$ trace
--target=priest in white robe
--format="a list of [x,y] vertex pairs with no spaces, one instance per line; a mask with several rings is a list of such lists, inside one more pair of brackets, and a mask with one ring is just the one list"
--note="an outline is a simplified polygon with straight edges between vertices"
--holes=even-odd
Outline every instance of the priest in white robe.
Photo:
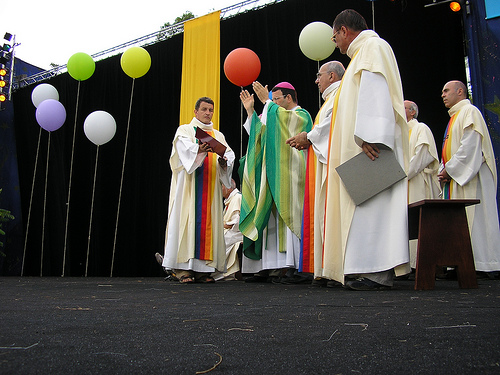
[[[333,22],[333,38],[341,53],[348,55],[351,59],[335,98],[330,135],[326,200],[324,258],[324,276],[342,283],[352,290],[373,290],[389,288],[393,285],[394,272],[398,276],[409,272],[409,248],[407,206],[407,180],[403,179],[363,203],[356,206],[334,168],[362,152],[375,164],[382,145],[391,149],[403,169],[408,170],[408,128],[404,109],[402,88],[398,66],[391,47],[373,31],[368,29],[364,18],[356,11],[348,9],[340,13]],[[366,185],[371,185],[368,179]]]
[[300,265],[299,271],[313,274],[315,279],[312,285],[329,285],[334,286],[336,282],[328,284],[322,273],[323,261],[324,223],[326,183],[329,136],[334,99],[345,71],[343,64],[337,61],[331,61],[322,65],[317,74],[316,82],[324,102],[317,114],[311,131],[299,133],[287,140],[287,144],[300,150],[307,150],[306,173],[306,180],[302,226]]
[[[192,123],[179,126],[174,137],[170,161],[172,172],[165,242],[165,250],[162,266],[168,270],[173,270],[181,283],[203,282],[215,282],[210,274],[216,271],[225,272],[226,262],[223,226],[223,211],[221,183],[230,188],[235,154],[228,145],[223,134],[214,128],[212,121],[214,106],[212,99],[203,96],[196,103]],[[227,147],[222,157],[216,154],[208,143],[199,143],[195,136],[197,126]]]
[[240,269],[240,264],[238,255],[238,251],[243,241],[243,235],[239,229],[239,225],[241,205],[241,192],[237,189],[235,180],[231,180],[231,187],[229,188],[222,184],[222,191],[224,199],[223,221],[224,223],[224,236],[226,248],[226,272],[216,272],[211,276],[216,280],[235,280],[235,275]]
[[488,129],[481,113],[467,98],[466,86],[461,81],[450,81],[443,86],[442,97],[445,106],[448,110],[450,117],[443,144],[441,167],[438,177],[442,185],[443,199],[479,199],[481,203],[466,208],[467,215],[476,270],[484,272],[500,271],[500,234],[497,203],[497,173],[493,149]]
[[[417,119],[419,112],[417,104],[409,100],[405,100],[404,105],[409,128],[409,148],[410,156],[409,167],[407,175],[408,179],[408,187],[409,203],[416,202],[425,199],[435,199],[440,198],[440,187],[437,175],[439,168],[439,159],[435,140],[431,129],[424,123],[418,121]],[[418,240],[413,238],[410,242],[410,262],[411,268],[416,269],[416,256]]]

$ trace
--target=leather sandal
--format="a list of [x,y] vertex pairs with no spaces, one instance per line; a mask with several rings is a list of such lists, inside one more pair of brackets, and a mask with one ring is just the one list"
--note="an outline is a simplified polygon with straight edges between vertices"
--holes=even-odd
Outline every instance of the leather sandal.
[[188,284],[193,283],[195,282],[194,277],[195,276],[189,275],[183,275],[179,278],[179,282],[183,284]]

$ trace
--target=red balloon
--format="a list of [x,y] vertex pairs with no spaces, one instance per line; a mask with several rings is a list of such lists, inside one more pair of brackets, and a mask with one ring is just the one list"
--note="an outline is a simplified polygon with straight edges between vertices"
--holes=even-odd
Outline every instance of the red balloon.
[[241,87],[249,85],[256,80],[259,74],[260,74],[261,66],[260,60],[256,53],[249,49],[245,48],[237,48],[228,54],[224,63],[224,72],[229,81],[234,84]]

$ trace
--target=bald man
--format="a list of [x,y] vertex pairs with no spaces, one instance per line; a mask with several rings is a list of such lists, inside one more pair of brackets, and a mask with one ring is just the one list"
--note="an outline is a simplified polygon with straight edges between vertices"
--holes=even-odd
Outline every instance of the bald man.
[[441,96],[450,116],[450,120],[447,127],[443,144],[442,159],[438,178],[441,183],[444,199],[480,199],[480,204],[467,207],[467,214],[476,270],[489,273],[500,270],[500,235],[496,196],[497,182],[497,174],[494,154],[490,137],[486,124],[478,108],[472,105],[468,99],[466,86],[461,81],[450,81],[444,85]]

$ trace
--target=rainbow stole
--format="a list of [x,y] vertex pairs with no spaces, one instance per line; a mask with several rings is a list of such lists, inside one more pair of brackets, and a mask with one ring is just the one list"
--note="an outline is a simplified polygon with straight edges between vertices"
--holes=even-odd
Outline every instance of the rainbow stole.
[[[216,175],[217,155],[209,152],[202,165],[195,170],[195,215],[196,219],[195,234],[195,258],[202,260],[213,260],[212,222],[212,214],[211,210],[216,180]],[[214,136],[213,131],[207,131],[208,134]]]
[[[446,166],[447,161],[451,158],[452,154],[451,149],[451,145],[452,129],[457,117],[458,113],[457,111],[450,119],[447,126],[443,142],[442,149],[442,156],[441,154],[443,165]],[[452,186],[449,182],[445,183],[442,189],[443,193],[443,199],[451,199],[452,193]]]
[[[304,201],[303,214],[301,230],[301,238],[299,264],[299,272],[314,273],[314,226],[315,200],[316,178],[316,168],[317,158],[313,149],[312,145],[310,145],[307,153],[305,182]],[[319,122],[319,118],[322,108],[321,108],[316,117],[314,123],[316,126]]]

